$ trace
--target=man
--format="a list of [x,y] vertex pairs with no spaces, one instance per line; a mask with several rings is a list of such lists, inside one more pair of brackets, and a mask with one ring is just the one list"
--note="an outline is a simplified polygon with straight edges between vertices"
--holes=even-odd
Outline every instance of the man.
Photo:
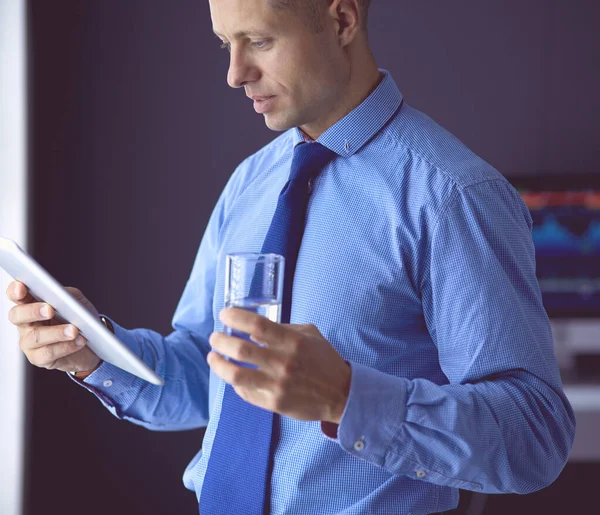
[[[167,381],[162,390],[100,360],[86,347],[75,346],[76,329],[66,337],[50,306],[45,316],[21,283],[12,283],[7,294],[16,303],[9,315],[21,332],[21,347],[33,365],[77,373],[75,379],[95,394],[115,416],[154,430],[180,430],[208,426],[202,449],[185,470],[184,484],[198,494],[201,514],[424,514],[450,510],[458,504],[458,488],[490,493],[535,491],[552,483],[565,465],[573,441],[575,421],[564,393],[552,348],[552,338],[535,275],[530,215],[516,192],[498,172],[424,115],[407,105],[388,71],[378,69],[367,42],[367,0],[210,0],[213,29],[230,53],[229,86],[244,89],[271,130],[286,132],[241,164],[227,184],[211,216],[191,274],[173,319],[173,332],[165,337],[147,329],[127,330],[113,323],[115,335]],[[223,309],[224,255],[238,251],[259,252],[290,238],[301,230],[301,246],[284,257],[294,262],[290,323],[277,324],[246,310]],[[316,152],[325,156],[299,196],[287,199],[296,174]],[[295,210],[302,196],[302,228],[281,225],[282,216]],[[250,334],[254,343],[222,334],[223,325]],[[95,314],[99,313],[78,290],[70,289]],[[241,367],[224,357],[253,364],[259,368]]]

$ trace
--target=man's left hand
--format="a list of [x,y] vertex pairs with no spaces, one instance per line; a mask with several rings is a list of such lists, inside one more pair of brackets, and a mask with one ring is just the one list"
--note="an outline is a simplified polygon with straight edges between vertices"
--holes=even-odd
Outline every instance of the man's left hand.
[[[218,317],[227,327],[249,334],[253,341],[264,346],[218,332],[212,332],[209,341],[214,351],[208,354],[208,363],[215,374],[231,385],[240,397],[255,406],[299,420],[311,421],[316,420],[339,424],[347,402],[350,384],[351,370],[349,366],[314,325],[277,324],[258,314],[238,308],[224,308]],[[257,365],[257,369],[240,366],[223,358],[220,354],[241,362]]]

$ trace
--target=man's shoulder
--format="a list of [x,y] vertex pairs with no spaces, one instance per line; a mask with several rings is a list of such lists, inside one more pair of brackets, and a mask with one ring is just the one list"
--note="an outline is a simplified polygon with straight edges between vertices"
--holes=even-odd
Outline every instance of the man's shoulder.
[[471,150],[459,139],[427,115],[405,103],[399,113],[386,128],[384,134],[401,153],[410,154],[412,159],[420,161],[427,166],[432,174],[439,175],[460,190],[474,184],[490,180],[503,179],[499,171]]
[[283,133],[246,158],[239,164],[231,175],[223,192],[224,197],[227,199],[226,203],[233,201],[237,198],[250,186],[258,179],[267,177],[277,169],[285,158],[292,148],[293,132],[290,130]]
[[235,172],[245,182],[252,181],[259,174],[267,173],[278,165],[289,153],[292,147],[293,129],[283,133],[243,160],[237,168]]

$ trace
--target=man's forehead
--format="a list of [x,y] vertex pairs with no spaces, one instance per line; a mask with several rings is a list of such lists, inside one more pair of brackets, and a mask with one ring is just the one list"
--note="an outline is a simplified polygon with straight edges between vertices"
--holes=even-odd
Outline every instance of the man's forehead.
[[226,37],[237,38],[264,36],[280,28],[286,17],[284,13],[272,8],[270,0],[210,0],[210,6],[213,30],[216,35],[222,38]]

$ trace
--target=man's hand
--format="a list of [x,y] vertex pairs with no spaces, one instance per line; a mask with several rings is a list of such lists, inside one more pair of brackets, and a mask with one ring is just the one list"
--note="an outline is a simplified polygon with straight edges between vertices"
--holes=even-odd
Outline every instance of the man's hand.
[[[41,368],[52,369],[69,372],[86,372],[95,369],[102,360],[86,345],[87,341],[79,332],[78,328],[70,324],[63,324],[54,318],[54,308],[46,303],[37,301],[31,294],[25,285],[18,281],[13,281],[9,285],[6,293],[9,300],[16,304],[8,313],[9,321],[16,326],[20,334],[20,347],[31,364]],[[98,312],[89,300],[76,288],[66,287],[67,291],[89,311],[94,317],[98,318]]]
[[[265,346],[260,346],[242,339],[217,332],[212,333],[209,340],[214,352],[209,353],[208,362],[215,374],[231,385],[241,398],[254,405],[298,420],[331,422],[339,424],[347,401],[350,386],[351,370],[349,366],[314,325],[295,325],[277,324],[258,314],[235,308],[224,308],[218,317],[227,327],[250,334],[252,340]],[[224,359],[219,353],[237,361],[256,365],[258,369],[242,367]]]

